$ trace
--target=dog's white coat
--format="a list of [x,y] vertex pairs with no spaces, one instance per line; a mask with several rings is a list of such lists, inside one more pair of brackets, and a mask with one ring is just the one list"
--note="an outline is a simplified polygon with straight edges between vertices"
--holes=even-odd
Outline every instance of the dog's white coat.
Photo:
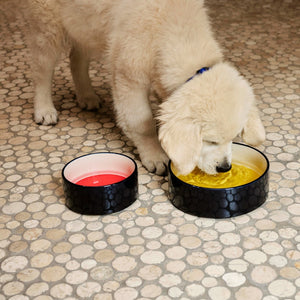
[[[32,0],[28,0],[27,13],[31,26],[32,65],[35,88],[35,122],[47,125],[57,123],[57,114],[51,98],[51,84],[54,68],[61,52],[71,46],[70,61],[79,106],[91,109],[99,107],[99,98],[92,89],[88,73],[89,59],[94,56],[105,60],[112,78],[111,83],[115,110],[118,124],[137,147],[142,161],[149,171],[163,172],[169,156],[181,174],[189,173],[196,166],[211,174],[216,173],[216,168],[231,162],[231,142],[241,131],[245,142],[256,145],[265,139],[265,132],[256,107],[253,92],[249,85],[232,66],[223,62],[221,50],[213,35],[202,0]],[[158,141],[156,130],[156,126],[148,99],[150,88],[164,101],[161,105],[158,118],[160,124]],[[210,67],[210,70],[186,82],[201,67]]]

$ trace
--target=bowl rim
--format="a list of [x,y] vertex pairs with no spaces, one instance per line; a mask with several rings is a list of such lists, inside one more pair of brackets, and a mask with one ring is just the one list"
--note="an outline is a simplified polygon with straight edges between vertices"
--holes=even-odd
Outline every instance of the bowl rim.
[[238,142],[233,142],[233,144],[238,144],[236,145],[244,146],[250,148],[255,151],[259,153],[265,160],[267,164],[265,169],[264,171],[259,177],[252,181],[244,184],[232,187],[224,188],[213,188],[197,186],[192,184],[190,184],[184,181],[179,178],[175,174],[172,170],[171,165],[172,161],[170,159],[168,166],[169,172],[178,180],[183,184],[189,187],[193,187],[194,188],[207,190],[212,191],[227,191],[235,189],[239,189],[243,188],[248,185],[250,185],[256,182],[266,175],[267,171],[268,172],[270,165],[269,161],[267,157],[263,152],[252,146]]
[[[93,152],[95,153],[90,153],[79,156],[71,160],[65,164],[61,172],[63,180],[74,186],[83,188],[94,189],[103,189],[108,187],[115,186],[119,184],[124,183],[132,178],[137,171],[138,167],[137,168],[137,164],[134,159],[125,154],[121,153],[113,152]],[[127,158],[132,161],[134,165],[134,169],[132,173],[127,177],[123,179],[120,181],[110,184],[105,185],[93,186],[81,185],[73,182],[66,178],[65,173],[64,175],[66,167],[69,165],[74,161],[79,159],[83,157],[94,155],[99,155],[103,154],[116,155],[123,156]]]

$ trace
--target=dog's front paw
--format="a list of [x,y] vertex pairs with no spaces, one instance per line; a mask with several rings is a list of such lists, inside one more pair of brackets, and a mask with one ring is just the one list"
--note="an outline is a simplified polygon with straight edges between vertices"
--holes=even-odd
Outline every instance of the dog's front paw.
[[89,110],[96,110],[100,108],[100,98],[95,94],[90,94],[92,95],[79,96],[78,99],[78,103],[81,108]]
[[142,159],[142,164],[146,167],[149,172],[154,173],[158,175],[163,175],[167,173],[167,167],[169,159],[165,153],[163,152],[159,153],[156,153],[156,156],[153,152],[151,155],[147,155],[147,157],[143,158]]
[[57,112],[55,108],[49,108],[45,109],[36,109],[35,112],[35,121],[37,124],[48,125],[54,125],[56,124],[58,120],[58,116]]

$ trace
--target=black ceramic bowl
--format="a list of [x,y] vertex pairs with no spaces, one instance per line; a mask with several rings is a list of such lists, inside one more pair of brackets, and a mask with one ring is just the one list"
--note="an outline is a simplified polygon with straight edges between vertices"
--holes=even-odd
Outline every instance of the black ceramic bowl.
[[105,215],[120,211],[130,205],[136,200],[138,188],[138,181],[137,166],[134,160],[125,155],[116,153],[103,153],[90,154],[79,157],[71,161],[65,165],[62,171],[63,185],[66,201],[66,206],[73,211],[81,214],[94,215]]
[[246,184],[229,188],[207,188],[195,186],[187,183],[179,179],[175,174],[176,171],[171,162],[169,164],[169,194],[172,204],[179,209],[186,213],[201,217],[214,218],[229,218],[247,213],[259,207],[266,201],[268,193],[268,176],[269,162],[266,156],[261,152],[250,146],[238,143],[233,143],[232,148],[232,162],[250,167],[258,171],[260,175],[256,180]]

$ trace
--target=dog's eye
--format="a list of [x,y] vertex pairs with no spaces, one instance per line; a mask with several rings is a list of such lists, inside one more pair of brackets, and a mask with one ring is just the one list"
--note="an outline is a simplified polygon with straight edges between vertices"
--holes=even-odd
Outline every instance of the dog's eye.
[[217,145],[218,143],[214,141],[204,141],[207,143],[211,145]]

